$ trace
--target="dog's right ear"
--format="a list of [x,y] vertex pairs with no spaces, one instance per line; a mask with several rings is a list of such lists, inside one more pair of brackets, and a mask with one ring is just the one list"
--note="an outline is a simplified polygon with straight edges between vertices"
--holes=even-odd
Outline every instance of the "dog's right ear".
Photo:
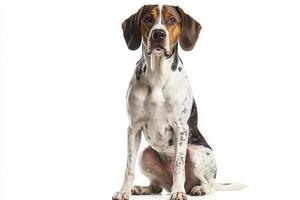
[[132,15],[122,23],[123,35],[128,47],[130,50],[134,50],[138,49],[141,43],[142,37],[141,38],[140,23],[140,19],[142,11],[144,7],[144,6],[138,10],[138,12]]

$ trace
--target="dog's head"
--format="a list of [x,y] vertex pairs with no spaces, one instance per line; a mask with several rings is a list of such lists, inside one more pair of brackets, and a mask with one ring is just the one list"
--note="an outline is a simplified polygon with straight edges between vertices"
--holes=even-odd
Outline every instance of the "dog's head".
[[165,57],[171,55],[178,41],[182,49],[187,51],[192,50],[198,38],[201,26],[197,21],[183,11],[180,7],[176,6],[165,5],[161,6],[157,5],[145,5],[132,15],[122,23],[123,34],[126,42],[129,49],[134,50],[138,49],[142,41],[145,48],[145,52],[149,55],[153,53],[156,54],[160,54],[164,53]]

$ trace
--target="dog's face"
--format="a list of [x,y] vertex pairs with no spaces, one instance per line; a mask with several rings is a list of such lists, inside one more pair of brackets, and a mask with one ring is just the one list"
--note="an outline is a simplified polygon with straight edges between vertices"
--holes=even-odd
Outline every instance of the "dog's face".
[[145,52],[149,55],[153,53],[156,54],[160,54],[164,53],[165,56],[168,56],[172,54],[175,45],[179,42],[182,49],[187,50],[192,50],[198,38],[201,27],[199,23],[187,14],[179,7],[172,6],[166,5],[161,6],[157,5],[146,5],[141,8],[136,13],[132,15],[122,23],[123,32],[125,40],[129,49],[134,50],[138,49],[142,41],[145,48]]

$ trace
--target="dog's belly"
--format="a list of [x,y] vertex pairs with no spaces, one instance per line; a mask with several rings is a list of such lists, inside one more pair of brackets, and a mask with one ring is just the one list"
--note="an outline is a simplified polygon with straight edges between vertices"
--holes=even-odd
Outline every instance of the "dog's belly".
[[143,129],[144,135],[147,141],[153,149],[154,149],[158,152],[164,153],[168,153],[169,154],[174,152],[173,130],[169,124],[167,119],[150,119],[145,121]]

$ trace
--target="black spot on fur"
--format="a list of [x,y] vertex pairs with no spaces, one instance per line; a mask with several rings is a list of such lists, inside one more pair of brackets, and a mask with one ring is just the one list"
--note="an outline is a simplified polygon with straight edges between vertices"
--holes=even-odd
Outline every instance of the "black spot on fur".
[[142,57],[136,64],[136,69],[135,73],[137,81],[138,80],[140,80],[142,74],[145,73],[146,68],[144,64],[144,58]]
[[167,128],[166,126],[164,131],[167,132],[173,132],[173,130],[171,126],[167,126]]
[[182,71],[182,67],[180,67],[177,69],[181,72]]
[[178,56],[179,59],[182,65],[183,65],[182,59]]
[[148,140],[151,140],[150,136],[148,134],[147,136]]
[[178,52],[178,45],[177,43],[175,47],[174,45],[174,55],[173,62],[171,68],[172,71],[176,71],[178,64],[178,57],[179,59]]
[[198,120],[197,109],[195,101],[193,101],[193,103],[190,116],[187,123],[188,123],[189,129],[189,138],[188,143],[191,144],[203,145],[202,146],[212,149],[211,148],[202,135],[198,129],[197,124]]
[[217,175],[217,170],[216,168],[214,175],[215,180]]
[[170,139],[168,142],[169,146],[172,146],[174,143],[173,139]]
[[231,183],[222,183],[222,185],[231,185]]

